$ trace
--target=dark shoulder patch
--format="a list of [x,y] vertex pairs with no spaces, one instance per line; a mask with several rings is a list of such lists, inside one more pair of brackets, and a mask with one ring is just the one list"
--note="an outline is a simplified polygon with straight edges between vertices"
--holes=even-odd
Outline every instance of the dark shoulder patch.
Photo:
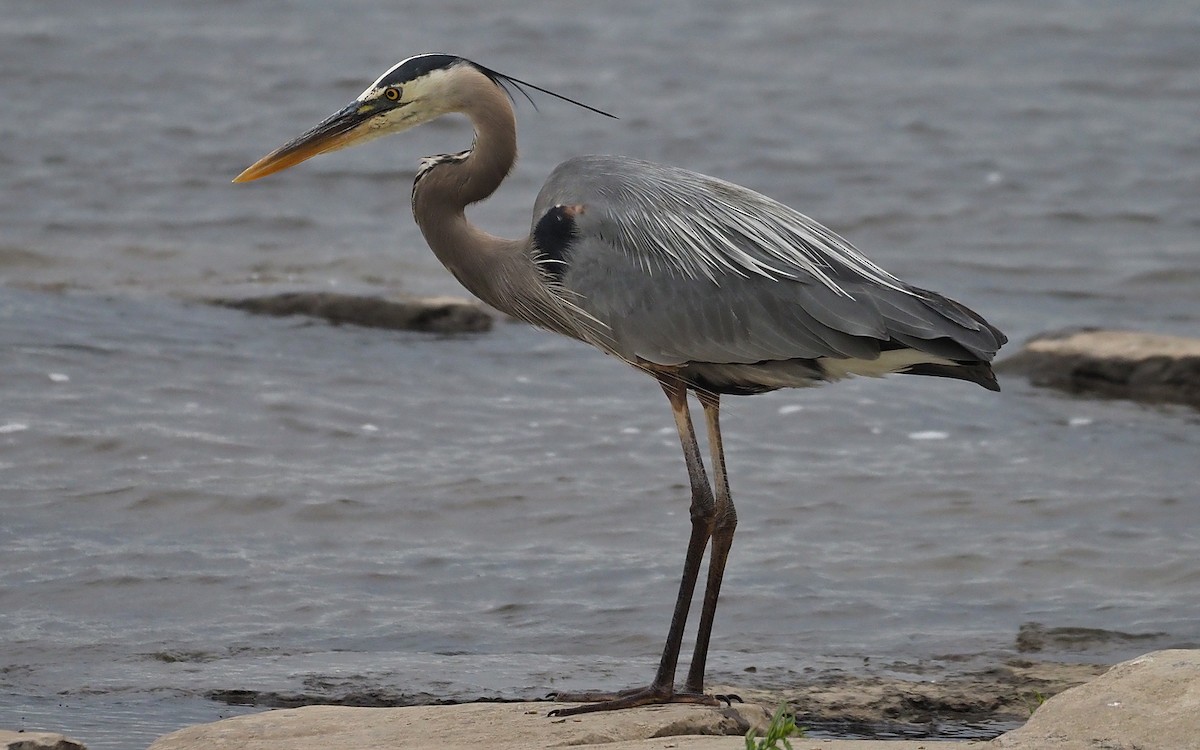
[[469,62],[462,58],[454,55],[444,54],[425,54],[412,57],[398,64],[382,77],[379,82],[378,86],[402,85],[426,75],[435,70],[446,69],[462,62]]
[[578,237],[578,229],[575,217],[584,210],[582,206],[572,206],[558,205],[547,211],[534,227],[532,234],[533,243],[538,254],[537,261],[545,273],[555,281],[561,281],[569,266],[571,249]]

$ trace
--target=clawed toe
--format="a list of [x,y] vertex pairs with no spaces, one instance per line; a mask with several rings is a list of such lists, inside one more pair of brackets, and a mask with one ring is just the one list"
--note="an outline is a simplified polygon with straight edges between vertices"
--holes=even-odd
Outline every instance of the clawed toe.
[[646,691],[648,688],[632,688],[619,691],[554,692],[547,695],[547,700],[569,703],[601,703],[620,699]]

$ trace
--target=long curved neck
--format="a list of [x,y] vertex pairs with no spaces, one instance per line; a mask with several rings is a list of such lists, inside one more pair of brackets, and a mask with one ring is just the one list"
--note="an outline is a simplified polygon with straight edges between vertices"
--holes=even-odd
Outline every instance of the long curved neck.
[[489,234],[470,223],[465,216],[465,208],[490,196],[506,177],[515,162],[517,154],[516,126],[514,112],[504,92],[492,81],[481,74],[465,84],[456,110],[468,116],[475,129],[474,148],[462,155],[440,158],[419,173],[413,188],[412,203],[414,217],[430,247],[438,258],[465,287],[485,301],[496,306],[495,278],[504,259],[503,250],[519,243]]

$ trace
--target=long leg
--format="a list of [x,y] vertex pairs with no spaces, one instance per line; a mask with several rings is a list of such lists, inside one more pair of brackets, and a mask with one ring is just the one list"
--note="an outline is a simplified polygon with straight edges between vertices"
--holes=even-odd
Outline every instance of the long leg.
[[[705,471],[687,403],[687,390],[685,384],[674,376],[662,375],[658,379],[671,405],[682,446],[692,492],[690,511],[691,531],[683,573],[667,639],[654,680],[647,688],[627,691],[614,695],[581,694],[577,695],[562,694],[558,698],[566,700],[597,700],[601,702],[551,712],[557,716],[670,702],[717,703],[716,699],[706,696],[701,692],[688,689],[676,695],[673,683],[687,617],[707,545],[717,522],[717,505]],[[705,610],[709,608],[706,593]]]
[[719,422],[719,394],[697,391],[699,398],[704,410],[714,478],[715,495],[714,522],[708,576],[697,634],[693,656],[684,688],[685,692],[703,694],[706,659],[717,602],[728,557],[737,523],[737,517],[729,489]]

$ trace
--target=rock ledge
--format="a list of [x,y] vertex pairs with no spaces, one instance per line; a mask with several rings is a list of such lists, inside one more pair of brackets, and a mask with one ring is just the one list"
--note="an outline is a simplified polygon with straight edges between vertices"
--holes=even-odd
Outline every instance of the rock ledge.
[[20,732],[0,729],[0,748],[7,750],[87,750],[84,744],[60,734],[48,732]]
[[1075,393],[1092,393],[1105,396],[1152,402],[1184,403],[1200,408],[1200,339],[1130,331],[1087,329],[1039,334],[1028,341],[1021,351],[998,364],[997,370],[1027,375],[1034,385],[1053,387]]
[[453,297],[409,297],[396,299],[325,292],[287,292],[263,297],[210,299],[208,303],[258,314],[278,316],[301,315],[323,319],[335,325],[348,324],[366,327],[446,333],[480,332],[490,330],[494,318],[477,303]]
[[650,707],[556,719],[547,716],[548,711],[566,704],[538,703],[485,703],[397,708],[361,708],[330,706],[310,706],[242,716],[188,728],[169,734],[152,744],[150,750],[256,750],[327,750],[331,748],[394,748],[451,750],[487,748],[504,750],[599,745],[609,750],[626,747],[693,747],[680,742],[689,737],[725,737],[718,747],[737,747],[741,736],[752,726],[763,727],[770,717],[764,708],[750,704],[718,708],[677,705]]
[[1027,724],[992,741],[988,746],[997,750],[1184,750],[1200,747],[1200,650],[1163,650],[1119,664],[1094,680],[1055,696],[1037,709]]

